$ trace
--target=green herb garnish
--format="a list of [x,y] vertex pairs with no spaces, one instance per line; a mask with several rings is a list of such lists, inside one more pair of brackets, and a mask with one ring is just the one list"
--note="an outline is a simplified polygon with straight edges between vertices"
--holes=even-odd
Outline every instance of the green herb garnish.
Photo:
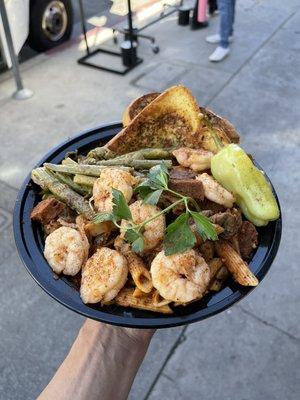
[[[190,227],[188,223],[189,219],[189,214],[190,213],[186,212],[177,217],[175,221],[170,224],[166,229],[166,235],[164,239],[164,250],[166,255],[170,255],[176,252],[183,252],[189,249],[195,245],[196,240],[195,236]],[[176,251],[173,251],[175,247]]]
[[[149,204],[156,205],[164,191],[170,193],[179,199],[155,215],[139,224],[133,222],[132,216],[123,194],[118,189],[113,189],[113,209],[112,213],[107,213],[97,214],[94,219],[94,223],[111,220],[116,226],[120,228],[118,221],[124,219],[129,222],[123,230],[125,230],[124,239],[131,244],[132,250],[138,253],[143,251],[144,245],[143,231],[146,224],[169,211],[176,206],[183,203],[185,206],[185,213],[182,214],[166,228],[166,234],[164,240],[164,250],[166,255],[174,254],[179,252],[183,252],[193,247],[196,243],[196,239],[195,235],[191,229],[189,223],[191,217],[195,223],[197,231],[204,240],[217,240],[217,234],[214,225],[199,210],[198,204],[191,197],[182,195],[168,188],[169,173],[166,164],[162,163],[150,169],[146,179],[135,188],[135,193],[137,193],[144,203]],[[191,210],[189,206],[192,204],[197,211]]]
[[120,219],[132,220],[132,217],[131,212],[128,206],[125,198],[122,192],[116,189],[112,189],[113,201],[113,215],[115,220],[122,220]]

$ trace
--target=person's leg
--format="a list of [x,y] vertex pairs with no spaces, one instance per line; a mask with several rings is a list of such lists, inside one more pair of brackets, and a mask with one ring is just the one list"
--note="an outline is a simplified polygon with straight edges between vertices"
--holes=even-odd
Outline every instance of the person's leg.
[[192,16],[190,22],[190,28],[193,30],[204,28],[208,26],[208,23],[206,15],[207,1],[208,0],[197,0],[195,3],[195,7],[193,10]]
[[[223,60],[230,52],[229,46],[229,42],[232,41],[233,26],[234,14],[234,0],[218,0],[218,6],[220,14],[220,32],[219,37],[220,35],[219,45],[214,52],[210,55],[209,60],[213,62],[218,62]],[[206,38],[207,42],[213,43],[214,36],[213,38]]]
[[215,0],[209,0],[209,14],[212,16],[218,9],[217,5],[217,1]]
[[233,17],[232,19],[233,12],[233,8],[232,6],[233,0],[218,0],[218,6],[220,14],[220,46],[224,48],[228,48],[229,46],[229,37],[232,33],[232,29]]
[[236,0],[231,0],[231,25],[230,36],[233,36],[234,27],[233,29],[235,18],[235,8]]
[[206,22],[207,20],[207,0],[199,0],[198,4],[197,21],[201,23]]

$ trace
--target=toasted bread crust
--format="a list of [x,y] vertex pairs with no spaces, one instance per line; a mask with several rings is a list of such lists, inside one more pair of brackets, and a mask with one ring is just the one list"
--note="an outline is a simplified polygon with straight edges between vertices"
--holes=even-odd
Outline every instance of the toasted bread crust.
[[193,148],[203,148],[211,151],[216,152],[217,148],[214,136],[218,138],[224,144],[239,142],[239,136],[230,122],[215,114],[210,110],[198,106],[196,101],[188,89],[183,86],[179,85],[170,88],[161,94],[155,93],[150,93],[139,98],[130,104],[125,111],[123,118],[124,129],[108,142],[106,146],[111,150],[120,154],[146,147],[174,147],[185,146]]
[[195,99],[187,88],[179,85],[171,87],[156,98],[148,105],[131,121],[129,125],[116,135],[112,140],[107,143],[108,148],[120,154],[146,147],[174,147],[186,143],[191,146],[196,145],[199,140],[199,134],[201,126],[199,115],[199,109]]
[[130,103],[128,107],[124,111],[122,119],[123,125],[125,127],[148,105],[157,97],[161,94],[158,92],[152,92],[154,93],[149,93],[142,96],[136,99]]

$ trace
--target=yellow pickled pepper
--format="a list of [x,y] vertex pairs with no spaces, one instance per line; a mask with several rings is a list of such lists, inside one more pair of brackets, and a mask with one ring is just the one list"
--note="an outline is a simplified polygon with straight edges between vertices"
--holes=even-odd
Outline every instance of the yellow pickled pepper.
[[261,226],[265,225],[270,221],[279,218],[279,208],[269,183],[262,172],[255,166],[249,157],[242,148],[235,144],[231,144],[221,149],[217,154],[212,157],[211,164],[211,171],[213,176],[221,185],[234,194],[238,205],[247,219],[257,226]]

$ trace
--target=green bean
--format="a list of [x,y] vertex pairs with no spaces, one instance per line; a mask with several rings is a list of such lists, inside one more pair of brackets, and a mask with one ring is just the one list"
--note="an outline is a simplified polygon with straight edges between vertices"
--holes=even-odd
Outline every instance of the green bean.
[[60,182],[57,178],[50,174],[43,168],[40,167],[33,170],[31,176],[33,181],[44,189],[48,189],[59,199],[73,209],[79,214],[83,214],[87,219],[92,220],[95,214],[90,207],[89,202],[65,184]]

